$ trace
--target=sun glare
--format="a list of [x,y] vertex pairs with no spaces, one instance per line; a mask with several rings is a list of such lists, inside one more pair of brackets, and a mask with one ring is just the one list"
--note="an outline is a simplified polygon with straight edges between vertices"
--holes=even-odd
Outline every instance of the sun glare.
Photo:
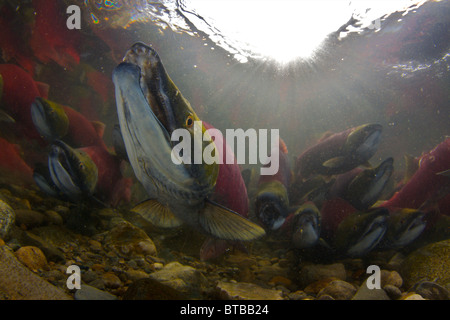
[[248,56],[264,59],[272,59],[280,63],[286,63],[299,58],[304,59],[311,58],[329,34],[335,31],[355,15],[362,21],[370,19],[369,24],[374,20],[392,12],[403,9],[419,1],[405,0],[378,1],[360,0],[280,0],[276,1],[262,0],[186,0],[186,4],[207,21],[209,25],[214,27],[214,34],[210,36],[213,41],[224,47],[230,45],[240,53],[233,52],[240,57],[240,62],[245,62]]

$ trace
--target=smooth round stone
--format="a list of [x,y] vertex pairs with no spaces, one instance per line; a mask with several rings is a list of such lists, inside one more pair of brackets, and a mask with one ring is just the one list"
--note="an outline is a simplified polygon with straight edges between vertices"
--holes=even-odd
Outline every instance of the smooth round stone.
[[5,202],[1,200],[0,201],[0,238],[2,239],[6,239],[9,235],[12,227],[15,223],[15,219],[16,215],[15,211]]
[[25,246],[18,249],[15,253],[17,259],[31,270],[35,272],[39,269],[44,269],[47,265],[47,260],[43,252],[39,248],[32,246]]
[[117,300],[117,297],[109,293],[104,291],[88,285],[82,284],[80,289],[75,292],[74,296],[75,300]]
[[436,283],[443,286],[450,282],[449,264],[450,250],[450,239],[433,243],[420,248],[409,254],[402,264],[400,270],[404,283],[405,288],[408,289],[418,282],[421,281],[434,281],[436,278]]

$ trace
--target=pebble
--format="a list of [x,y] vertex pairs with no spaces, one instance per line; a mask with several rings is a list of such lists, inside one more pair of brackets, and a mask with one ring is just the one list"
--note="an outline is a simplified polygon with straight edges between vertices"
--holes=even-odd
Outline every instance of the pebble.
[[269,281],[269,285],[273,286],[282,285],[286,287],[288,287],[292,285],[292,281],[289,279],[285,277],[281,276],[275,276]]
[[200,298],[205,288],[209,286],[208,280],[206,278],[201,272],[189,266],[183,265],[178,262],[170,262],[160,270],[150,274],[151,278],[171,287],[177,291],[187,295],[190,298]]
[[333,299],[338,300],[348,300],[352,298],[355,294],[357,292],[357,288],[351,284],[347,282],[340,280],[333,280],[323,289],[318,293],[318,297],[320,298],[320,296],[325,295],[331,296]]
[[[373,288],[375,289],[369,289],[366,282],[365,280],[362,285],[361,285],[356,293],[352,298],[352,300],[391,300],[390,296],[389,296],[385,290],[385,289],[380,288],[380,289]],[[399,290],[396,286],[391,286],[398,290]]]
[[402,294],[401,290],[396,286],[387,284],[383,288],[383,289],[386,293],[392,300],[396,300],[400,298]]
[[121,257],[129,257],[151,255],[156,255],[157,253],[156,248],[153,242],[143,230],[133,226],[130,222],[122,221],[116,224],[107,234],[104,241],[105,245],[110,248]]
[[15,256],[7,246],[0,246],[0,291],[3,297],[13,300],[70,300],[72,298],[59,288],[42,279],[18,261]]
[[426,299],[433,300],[450,300],[450,291],[445,288],[434,282],[426,281],[421,281],[417,283],[411,288],[411,291],[413,291],[420,295]]
[[101,252],[103,248],[102,249],[102,245],[99,241],[93,240],[89,240],[89,247],[92,251],[97,252]]
[[46,224],[47,220],[46,216],[42,213],[37,211],[32,210],[18,209],[19,210],[15,210],[16,214],[16,220],[15,222],[17,226],[24,227],[27,229],[31,229]]
[[12,226],[15,224],[16,214],[14,210],[5,202],[1,200],[0,201],[0,239],[7,239],[11,231]]
[[403,284],[403,282],[402,278],[398,272],[396,271],[381,270],[380,274],[381,282],[381,287],[383,287],[383,288],[387,285],[392,285],[396,287],[401,288]]
[[405,294],[404,296],[399,299],[402,300],[427,300],[425,299],[420,295],[416,293],[412,292]]
[[302,287],[305,287],[310,284],[316,281],[322,280],[326,278],[335,278],[341,280],[346,280],[347,274],[344,265],[341,263],[337,263],[333,264],[325,265],[319,264],[311,265],[307,265],[302,268],[299,273],[299,281]]
[[123,296],[123,300],[185,300],[186,296],[182,293],[176,290],[170,286],[164,284],[154,279],[146,277],[148,278],[139,279],[133,282],[129,287]]
[[19,241],[22,246],[33,246],[37,247],[42,250],[47,260],[56,262],[65,263],[65,257],[63,252],[50,243],[47,242],[39,236],[27,231],[22,231],[19,237]]
[[15,255],[19,261],[33,271],[36,272],[40,269],[44,269],[47,265],[47,261],[45,256],[43,252],[39,248],[32,246],[25,246],[18,249],[15,253]]
[[252,283],[234,282],[228,282],[220,281],[216,287],[216,294],[219,299],[232,300],[282,300],[283,298],[281,290],[268,289],[264,288]]
[[141,279],[146,278],[149,276],[146,272],[140,270],[128,269],[130,270],[126,271],[126,275],[129,280],[134,281]]
[[115,273],[111,272],[106,272],[108,273],[104,273],[101,278],[106,288],[116,289],[119,288],[122,284],[121,280],[120,279]]
[[75,300],[115,300],[119,299],[115,296],[107,292],[85,284],[81,284],[81,289],[77,290],[76,291],[74,295]]
[[53,210],[46,210],[44,213],[44,215],[48,223],[61,226],[64,223],[63,219],[60,214]]
[[327,278],[316,281],[310,284],[306,287],[304,288],[304,292],[309,293],[307,294],[312,294],[316,295],[318,293],[323,289],[328,286],[330,282],[336,280],[340,280],[337,278],[333,277],[331,278]]

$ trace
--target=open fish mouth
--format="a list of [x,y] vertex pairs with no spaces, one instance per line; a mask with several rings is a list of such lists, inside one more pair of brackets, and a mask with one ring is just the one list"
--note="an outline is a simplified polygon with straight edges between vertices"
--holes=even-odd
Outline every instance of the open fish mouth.
[[371,124],[364,128],[365,137],[361,143],[356,150],[356,154],[361,158],[370,158],[376,151],[379,145],[381,140],[382,126],[377,124]]
[[320,217],[313,211],[309,210],[305,210],[299,214],[294,225],[294,232],[292,237],[292,241],[297,248],[306,248],[310,247],[319,241],[321,228],[320,223]]
[[[88,157],[80,151],[73,149],[61,141],[55,141],[51,147],[48,160],[48,167],[51,179],[59,190],[70,198],[75,200],[84,195],[91,195],[93,192],[97,182],[98,174],[97,167],[92,163],[87,165],[80,156],[84,158]],[[88,172],[82,173],[87,168],[91,168]]]
[[258,218],[264,226],[272,230],[276,230],[282,226],[285,221],[285,217],[282,215],[283,210],[279,204],[275,202],[271,201],[263,201],[258,207],[257,211],[258,215]]
[[347,250],[347,254],[350,256],[355,257],[361,256],[375,248],[380,241],[383,237],[387,229],[387,216],[378,216],[366,227],[365,231],[356,242],[356,243]]
[[393,170],[393,158],[388,158],[376,170],[374,178],[369,188],[369,192],[362,197],[361,202],[364,203],[371,203],[375,200],[376,201],[383,190],[385,186],[392,174]]
[[[176,123],[172,103],[169,98],[167,90],[169,89],[169,85],[170,80],[165,71],[159,56],[153,48],[143,43],[138,42],[131,47],[127,52],[123,60],[125,63],[129,63],[138,66],[140,70],[140,87],[150,107],[155,115],[168,132],[169,134],[176,129]],[[179,91],[174,94],[178,95]]]
[[47,100],[37,97],[31,106],[31,115],[33,123],[41,136],[50,141],[61,138],[67,133],[69,125],[69,120],[63,109],[60,105],[46,101]]
[[425,215],[422,211],[416,211],[408,220],[404,225],[404,228],[402,228],[396,237],[391,241],[390,245],[395,248],[403,247],[411,243],[418,238],[425,228],[426,227],[426,223],[423,219]]
[[[193,204],[202,202],[208,194],[212,193],[218,175],[218,166],[208,166],[201,164],[189,164],[175,165],[173,158],[173,150],[174,144],[171,140],[172,132],[179,128],[185,128],[187,116],[192,120],[198,119],[188,102],[184,98],[166,72],[158,55],[154,49],[142,43],[136,43],[126,54],[123,62],[114,69],[113,80],[115,87],[117,111],[122,136],[128,158],[136,176],[151,197],[156,197],[160,194],[166,194],[171,198],[181,199],[189,201]],[[194,126],[187,130],[193,135]]]

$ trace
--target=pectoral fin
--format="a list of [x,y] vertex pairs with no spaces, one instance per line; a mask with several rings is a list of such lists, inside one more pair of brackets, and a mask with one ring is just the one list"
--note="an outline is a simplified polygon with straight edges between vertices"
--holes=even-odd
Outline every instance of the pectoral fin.
[[0,122],[13,123],[15,123],[15,120],[7,113],[5,111],[0,109]]
[[163,205],[157,201],[152,199],[150,199],[140,203],[131,210],[139,214],[144,218],[149,221],[157,227],[170,228],[179,227],[183,222],[175,216],[168,207]]
[[236,213],[216,203],[214,203],[208,200],[205,204],[204,210],[199,214],[199,223],[207,233],[217,238],[227,240],[239,240],[246,241],[253,240],[262,236],[265,234],[264,229]]
[[440,172],[436,173],[438,175],[444,176],[446,177],[450,177],[450,169]]
[[342,156],[338,157],[332,158],[322,163],[323,166],[329,168],[337,168],[343,165],[345,161],[346,158]]

